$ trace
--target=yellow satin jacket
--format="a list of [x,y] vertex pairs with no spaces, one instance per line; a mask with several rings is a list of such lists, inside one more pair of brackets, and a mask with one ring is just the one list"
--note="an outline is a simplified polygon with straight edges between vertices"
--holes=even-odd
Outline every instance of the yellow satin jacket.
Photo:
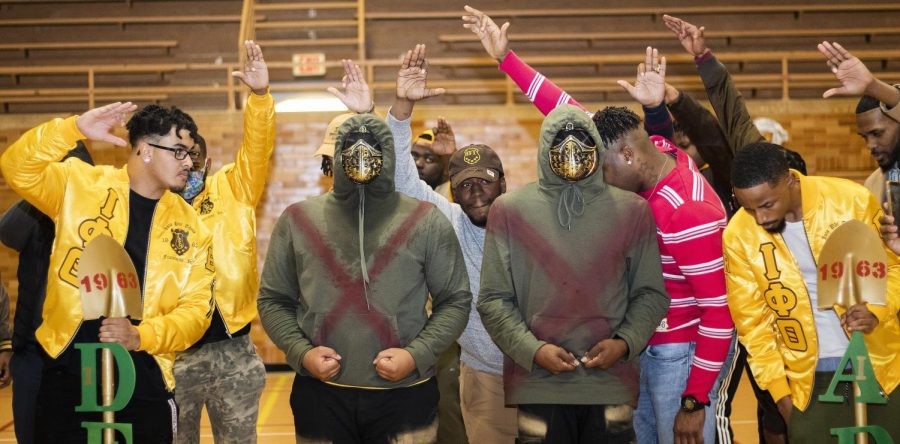
[[204,189],[193,201],[193,206],[203,223],[213,235],[213,256],[216,260],[216,282],[214,290],[215,304],[221,315],[230,334],[244,327],[257,316],[257,296],[259,284],[259,274],[257,270],[256,233],[256,218],[255,209],[264,191],[275,140],[275,117],[273,97],[269,94],[262,96],[250,93],[244,115],[243,139],[234,163],[227,164],[214,174],[207,176]]
[[[793,404],[804,411],[813,395],[811,391],[818,358],[818,341],[811,303],[802,274],[781,235],[769,233],[757,225],[752,215],[741,208],[731,220],[723,235],[723,243],[728,291],[727,300],[741,342],[748,350],[748,360],[754,376],[761,387],[768,390],[776,401],[791,394]],[[792,170],[793,174],[799,177],[803,202],[803,222],[813,255],[817,260],[826,240],[832,231],[851,218],[870,224],[877,233],[882,212],[878,201],[866,188],[847,180],[827,177],[808,177]],[[885,393],[891,393],[900,381],[900,326],[897,315],[900,304],[900,264],[896,255],[886,248],[888,257],[887,271],[888,289],[886,306],[868,305],[879,320],[877,327],[864,338],[877,379]]]
[[[82,309],[77,270],[78,260],[85,245],[96,236],[104,233],[124,245],[129,221],[129,177],[126,169],[109,166],[91,166],[77,159],[58,162],[83,137],[76,125],[76,116],[65,119],[55,119],[30,130],[3,153],[0,163],[4,177],[14,190],[55,222],[56,236],[51,256],[42,323],[36,332],[36,339],[51,357],[58,357],[70,344],[82,322]],[[173,365],[175,352],[185,350],[198,340],[209,326],[212,312],[211,290],[214,272],[211,250],[211,236],[194,210],[178,195],[167,191],[160,199],[153,214],[145,267],[142,322],[136,327],[140,335],[140,349],[153,355],[160,367],[168,388],[174,389]]]

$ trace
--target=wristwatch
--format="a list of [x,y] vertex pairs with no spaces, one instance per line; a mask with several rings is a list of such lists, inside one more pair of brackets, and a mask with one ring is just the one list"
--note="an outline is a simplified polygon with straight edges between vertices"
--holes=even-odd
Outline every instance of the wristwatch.
[[705,408],[710,403],[702,403],[692,396],[690,395],[681,398],[681,411],[688,413],[692,413]]

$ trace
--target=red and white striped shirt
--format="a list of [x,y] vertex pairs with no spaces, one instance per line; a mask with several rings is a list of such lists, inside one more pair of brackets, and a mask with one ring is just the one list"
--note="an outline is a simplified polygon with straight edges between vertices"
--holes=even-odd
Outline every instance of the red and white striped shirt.
[[648,200],[658,227],[658,240],[665,286],[671,298],[669,311],[649,341],[650,345],[687,342],[696,342],[695,354],[684,395],[691,395],[702,402],[708,402],[708,394],[714,383],[726,357],[734,331],[734,325],[726,301],[726,288],[723,264],[722,235],[727,223],[726,213],[716,193],[704,178],[688,155],[660,135],[650,137],[660,151],[674,156],[675,168],[652,189],[638,194]]
[[[669,311],[649,341],[650,345],[670,343],[697,342],[691,370],[683,396],[690,395],[705,403],[726,358],[735,328],[726,301],[726,286],[723,265],[722,234],[727,223],[726,212],[716,193],[703,177],[691,159],[668,140],[658,135],[650,138],[660,151],[674,155],[675,168],[650,191],[640,193],[649,203],[658,227],[658,240],[665,286],[671,298]],[[532,68],[510,51],[498,67],[513,80],[543,114],[548,114],[560,104],[569,104],[587,110],[561,89]]]

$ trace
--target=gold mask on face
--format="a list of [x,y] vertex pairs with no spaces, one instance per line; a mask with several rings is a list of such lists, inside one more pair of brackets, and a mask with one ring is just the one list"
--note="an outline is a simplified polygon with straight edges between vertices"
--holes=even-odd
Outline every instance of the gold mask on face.
[[[346,148],[341,151],[341,159],[342,167],[345,173],[350,180],[358,184],[367,184],[371,182],[382,172],[382,152],[374,147],[361,137],[352,145]],[[361,127],[361,132],[365,132],[365,127]]]
[[[549,161],[551,169],[558,176],[568,181],[578,181],[590,176],[596,171],[598,162],[598,150],[596,145],[587,145],[570,133],[562,142],[550,148],[549,153]],[[566,125],[566,130],[572,130],[574,126],[570,123]]]

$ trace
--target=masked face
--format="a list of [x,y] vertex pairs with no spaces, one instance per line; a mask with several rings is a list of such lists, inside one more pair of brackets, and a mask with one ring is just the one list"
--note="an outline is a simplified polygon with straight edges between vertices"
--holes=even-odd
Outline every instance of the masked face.
[[549,153],[549,161],[551,169],[558,176],[568,181],[578,181],[588,177],[596,171],[598,162],[598,149],[592,139],[582,131],[575,131],[573,126],[570,122],[557,138],[564,135],[561,141],[550,148]]
[[208,158],[201,168],[195,168],[188,172],[188,176],[186,184],[180,194],[185,200],[189,201],[193,199],[202,192],[205,186],[205,180],[210,161]]
[[[371,182],[381,173],[382,167],[382,154],[380,148],[374,138],[368,133],[362,132],[348,135],[347,140],[345,143],[346,148],[341,151],[341,165],[347,177],[352,181],[358,184],[367,184]],[[365,127],[360,128],[364,131]]]

